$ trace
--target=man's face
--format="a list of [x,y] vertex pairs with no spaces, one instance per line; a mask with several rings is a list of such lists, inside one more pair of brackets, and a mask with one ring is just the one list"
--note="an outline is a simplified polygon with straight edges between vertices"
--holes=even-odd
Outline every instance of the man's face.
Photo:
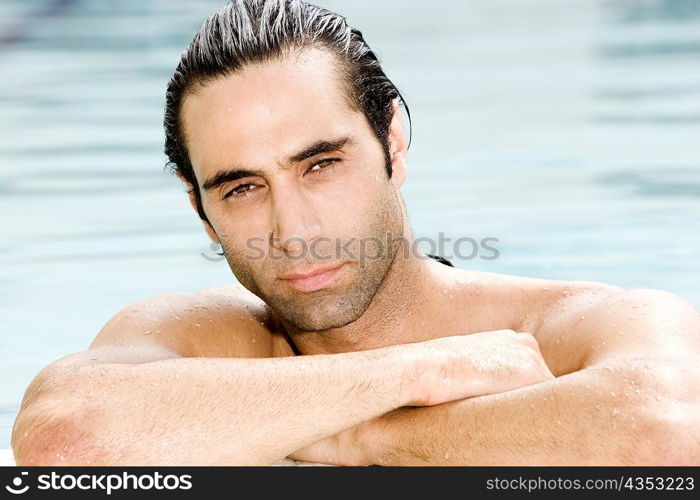
[[[355,321],[364,313],[389,270],[398,246],[386,244],[403,236],[403,217],[398,195],[398,182],[388,180],[384,152],[363,114],[351,109],[341,88],[331,54],[311,48],[279,60],[244,68],[240,73],[206,83],[185,99],[181,115],[189,154],[200,188],[202,204],[214,231],[209,234],[220,241],[231,270],[242,285],[264,300],[284,319],[301,330],[314,331],[340,327]],[[341,266],[337,271],[307,280],[284,279],[293,273],[303,274]],[[308,148],[323,143],[327,146],[315,152]],[[231,171],[245,171],[226,176]]]

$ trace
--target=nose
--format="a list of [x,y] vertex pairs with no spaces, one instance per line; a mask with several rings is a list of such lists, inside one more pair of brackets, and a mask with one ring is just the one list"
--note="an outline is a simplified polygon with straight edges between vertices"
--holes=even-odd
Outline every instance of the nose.
[[315,239],[321,235],[321,225],[318,211],[309,197],[304,195],[302,191],[289,186],[284,193],[278,192],[277,196],[273,196],[273,216],[274,220],[271,236],[271,246],[291,256],[310,258],[304,253],[309,251]]

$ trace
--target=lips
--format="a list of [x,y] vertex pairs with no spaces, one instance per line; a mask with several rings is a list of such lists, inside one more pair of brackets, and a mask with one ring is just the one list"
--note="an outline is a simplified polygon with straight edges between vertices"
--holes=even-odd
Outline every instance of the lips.
[[308,292],[319,290],[325,288],[330,285],[335,278],[343,268],[343,264],[332,267],[327,266],[323,268],[319,268],[312,270],[285,273],[280,277],[283,281],[299,291]]

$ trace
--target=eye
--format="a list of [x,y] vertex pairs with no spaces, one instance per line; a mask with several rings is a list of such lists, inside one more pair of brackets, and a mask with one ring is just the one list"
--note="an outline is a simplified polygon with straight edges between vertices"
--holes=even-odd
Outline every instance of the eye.
[[308,170],[313,173],[325,173],[335,167],[337,162],[341,161],[336,158],[328,158],[330,159],[325,159],[318,162],[312,165]]
[[225,199],[231,197],[247,197],[251,195],[251,191],[255,190],[258,186],[248,183],[250,184],[242,184],[231,190],[226,193],[222,198]]

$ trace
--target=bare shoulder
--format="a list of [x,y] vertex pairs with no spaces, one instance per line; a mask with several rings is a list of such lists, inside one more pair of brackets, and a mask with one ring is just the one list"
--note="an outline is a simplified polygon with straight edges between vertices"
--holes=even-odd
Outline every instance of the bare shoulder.
[[460,298],[464,304],[476,304],[477,308],[493,319],[493,329],[504,328],[535,333],[540,325],[554,312],[581,307],[623,290],[616,286],[594,281],[556,280],[473,270],[450,269],[452,281],[460,288]]
[[489,273],[477,273],[492,292],[492,297],[499,296],[515,314],[513,330],[530,332],[537,340],[543,355],[553,373],[558,376],[615,359],[624,358],[661,357],[672,358],[690,353],[700,354],[700,314],[697,308],[682,297],[667,291],[649,288],[630,289],[595,281],[571,280],[553,280]]
[[42,369],[29,386],[25,394],[23,405],[40,393],[47,381],[58,379],[62,375],[82,366],[103,363],[137,364],[184,357],[226,357],[253,358],[290,356],[294,353],[270,311],[262,301],[238,285],[226,285],[207,289],[195,294],[177,293],[162,294],[139,301],[121,309],[103,326],[87,350],[71,354],[56,360]]
[[460,270],[464,279],[476,283],[481,283],[492,287],[498,291],[510,291],[516,294],[523,294],[531,298],[545,298],[583,293],[610,293],[623,290],[623,288],[617,286],[595,281],[577,280],[557,280],[510,274],[470,270]]
[[594,305],[625,290],[619,287],[595,281],[571,280],[555,280],[480,271],[463,271],[455,275],[465,294],[465,303],[475,304],[469,316],[479,323],[478,331],[509,329],[531,333],[537,341],[544,359],[552,372],[557,376],[579,370],[591,341],[590,337],[580,331],[578,323]]
[[700,313],[697,308],[682,297],[669,291],[649,288],[611,289],[602,289],[576,293],[554,302],[543,314],[540,323],[534,327],[543,340],[559,339],[560,343],[565,343],[570,352],[577,352],[578,365],[582,368],[621,359],[652,359],[679,360],[690,357],[700,361]]
[[205,289],[195,294],[179,293],[168,293],[144,299],[122,309],[109,320],[98,334],[90,347],[142,345],[148,344],[171,350],[174,354],[184,357],[271,357],[285,353],[284,345],[285,341],[274,313],[262,300],[240,285],[228,284]]

